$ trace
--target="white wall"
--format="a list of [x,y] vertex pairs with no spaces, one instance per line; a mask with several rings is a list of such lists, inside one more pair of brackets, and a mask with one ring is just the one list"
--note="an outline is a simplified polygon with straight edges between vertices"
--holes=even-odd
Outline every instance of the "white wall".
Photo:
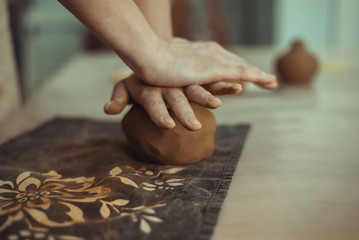
[[275,15],[275,44],[282,46],[286,46],[295,38],[302,38],[308,45],[315,46],[343,46],[354,45],[359,46],[359,0],[276,0]]
[[302,39],[310,45],[328,45],[328,36],[329,4],[329,0],[276,0],[275,27],[275,43],[280,46],[287,45],[295,38],[299,38]]
[[332,0],[332,19],[330,37],[330,44],[336,46],[359,46],[359,0]]

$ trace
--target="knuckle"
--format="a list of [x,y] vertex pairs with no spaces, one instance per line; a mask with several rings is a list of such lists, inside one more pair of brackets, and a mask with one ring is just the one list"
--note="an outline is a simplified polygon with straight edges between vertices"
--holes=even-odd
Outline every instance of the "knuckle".
[[212,78],[213,80],[218,81],[223,79],[225,73],[226,72],[222,70],[224,69],[212,68],[212,74],[211,72]]
[[168,88],[167,90],[166,88],[166,93],[170,95],[179,94],[182,92],[181,88]]
[[182,114],[184,119],[188,119],[195,118],[195,116],[193,112],[187,111]]
[[185,96],[178,94],[179,95],[175,95],[171,96],[171,101],[177,103],[183,103],[187,102],[187,98],[186,100]]
[[212,101],[213,95],[209,93],[203,95],[203,99],[208,103],[210,103]]
[[190,93],[195,94],[197,94],[201,92],[201,87],[197,85],[192,85],[187,88],[187,89]]
[[210,84],[209,83],[209,87],[216,89],[219,88],[224,87],[222,86],[226,84],[226,82],[215,82]]
[[160,93],[159,89],[154,87],[147,87],[143,89],[142,94],[145,97],[147,97],[155,95]]
[[147,107],[153,109],[158,108],[164,104],[160,101],[158,100],[149,100],[151,101],[147,101]]
[[186,98],[182,90],[183,89],[177,88],[171,88],[166,91],[166,95],[167,99],[171,101],[172,102],[182,102],[186,101]]
[[264,78],[264,80],[267,76],[265,73],[259,70],[256,70],[255,72],[260,78]]
[[214,41],[213,41],[206,41],[205,43],[206,45],[212,47],[216,47],[220,45],[216,42]]
[[214,42],[213,41],[212,46],[217,49],[221,49],[222,48],[220,44],[216,42]]
[[243,66],[239,66],[238,69],[239,74],[243,75],[247,73],[247,68],[246,68]]
[[207,42],[201,41],[194,41],[190,43],[191,45],[196,47],[200,47],[207,44],[205,43]]
[[221,50],[221,46],[216,42],[212,41],[208,41],[204,43],[206,44],[205,45],[212,51],[216,53]]
[[203,43],[208,46],[210,46],[215,42],[211,41],[204,41]]

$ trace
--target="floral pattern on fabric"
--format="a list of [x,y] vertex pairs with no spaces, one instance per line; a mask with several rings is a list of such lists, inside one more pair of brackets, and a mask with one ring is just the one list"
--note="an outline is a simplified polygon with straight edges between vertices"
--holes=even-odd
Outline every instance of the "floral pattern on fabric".
[[[160,224],[164,221],[157,217],[155,209],[165,206],[165,203],[150,202],[146,205],[134,206],[131,202],[131,198],[123,192],[114,191],[111,187],[121,184],[136,191],[145,191],[150,192],[158,190],[165,190],[169,191],[175,188],[183,185],[184,178],[178,178],[176,174],[184,169],[179,167],[167,168],[155,172],[148,170],[144,167],[137,169],[129,166],[125,166],[125,170],[117,166],[111,169],[106,176],[101,179],[90,177],[62,178],[64,177],[55,171],[51,171],[39,174],[28,171],[22,173],[18,175],[15,181],[4,180],[0,180],[0,232],[10,227],[17,222],[23,222],[29,229],[22,229],[18,234],[45,236],[46,232],[53,228],[67,227],[76,224],[110,218],[111,216],[124,217],[130,217],[132,221],[139,222],[139,229],[145,234],[151,233],[151,224]],[[98,214],[90,217],[86,217],[82,208],[83,203],[90,204],[92,208],[97,208]],[[46,239],[81,239],[74,236],[50,236]],[[19,239],[16,234],[10,234],[7,239]],[[142,181],[144,176],[147,181]]]
[[167,239],[210,240],[223,202],[227,193],[249,129],[249,125],[227,126],[218,126],[216,134],[216,145],[214,154],[209,159],[184,167],[173,167],[152,163],[140,158],[129,148],[119,122],[100,121],[85,119],[61,118],[52,120],[36,129],[0,145],[0,240],[116,240],[120,239],[133,240]]

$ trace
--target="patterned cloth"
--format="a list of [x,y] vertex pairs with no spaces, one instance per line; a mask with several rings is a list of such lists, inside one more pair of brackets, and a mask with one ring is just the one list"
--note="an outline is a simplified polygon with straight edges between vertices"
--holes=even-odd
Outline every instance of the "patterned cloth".
[[137,160],[133,153],[129,151],[121,129],[121,124],[117,122],[103,122],[80,119],[56,119],[33,131],[2,145],[0,151],[0,239],[49,239],[72,240],[89,239],[209,239],[216,223],[220,209],[232,179],[249,126],[245,125],[218,127],[216,135],[216,148],[213,157],[195,164],[186,166],[167,166],[148,163]]

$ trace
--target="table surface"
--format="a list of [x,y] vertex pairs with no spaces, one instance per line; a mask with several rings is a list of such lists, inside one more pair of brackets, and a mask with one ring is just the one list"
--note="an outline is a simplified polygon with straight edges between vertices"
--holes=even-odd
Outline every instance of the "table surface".
[[[213,239],[316,239],[347,239],[359,240],[359,127],[358,123],[359,113],[359,49],[322,49],[315,51],[321,61],[321,70],[316,77],[313,86],[308,89],[283,88],[275,91],[266,91],[247,84],[243,94],[236,96],[222,97],[223,105],[218,109],[213,111],[219,124],[229,124],[250,123],[252,127],[239,163],[229,192],[222,209]],[[82,54],[73,59],[57,72],[30,100],[27,104],[16,110],[4,121],[0,123],[0,143],[36,127],[55,116],[88,117],[96,119],[119,120],[124,116],[106,116],[103,112],[103,105],[108,99],[112,90],[112,82],[109,77],[112,72],[124,66],[113,53],[103,54]],[[273,61],[280,52],[276,49],[263,47],[238,49],[240,53],[252,63],[267,71],[271,70]]]

